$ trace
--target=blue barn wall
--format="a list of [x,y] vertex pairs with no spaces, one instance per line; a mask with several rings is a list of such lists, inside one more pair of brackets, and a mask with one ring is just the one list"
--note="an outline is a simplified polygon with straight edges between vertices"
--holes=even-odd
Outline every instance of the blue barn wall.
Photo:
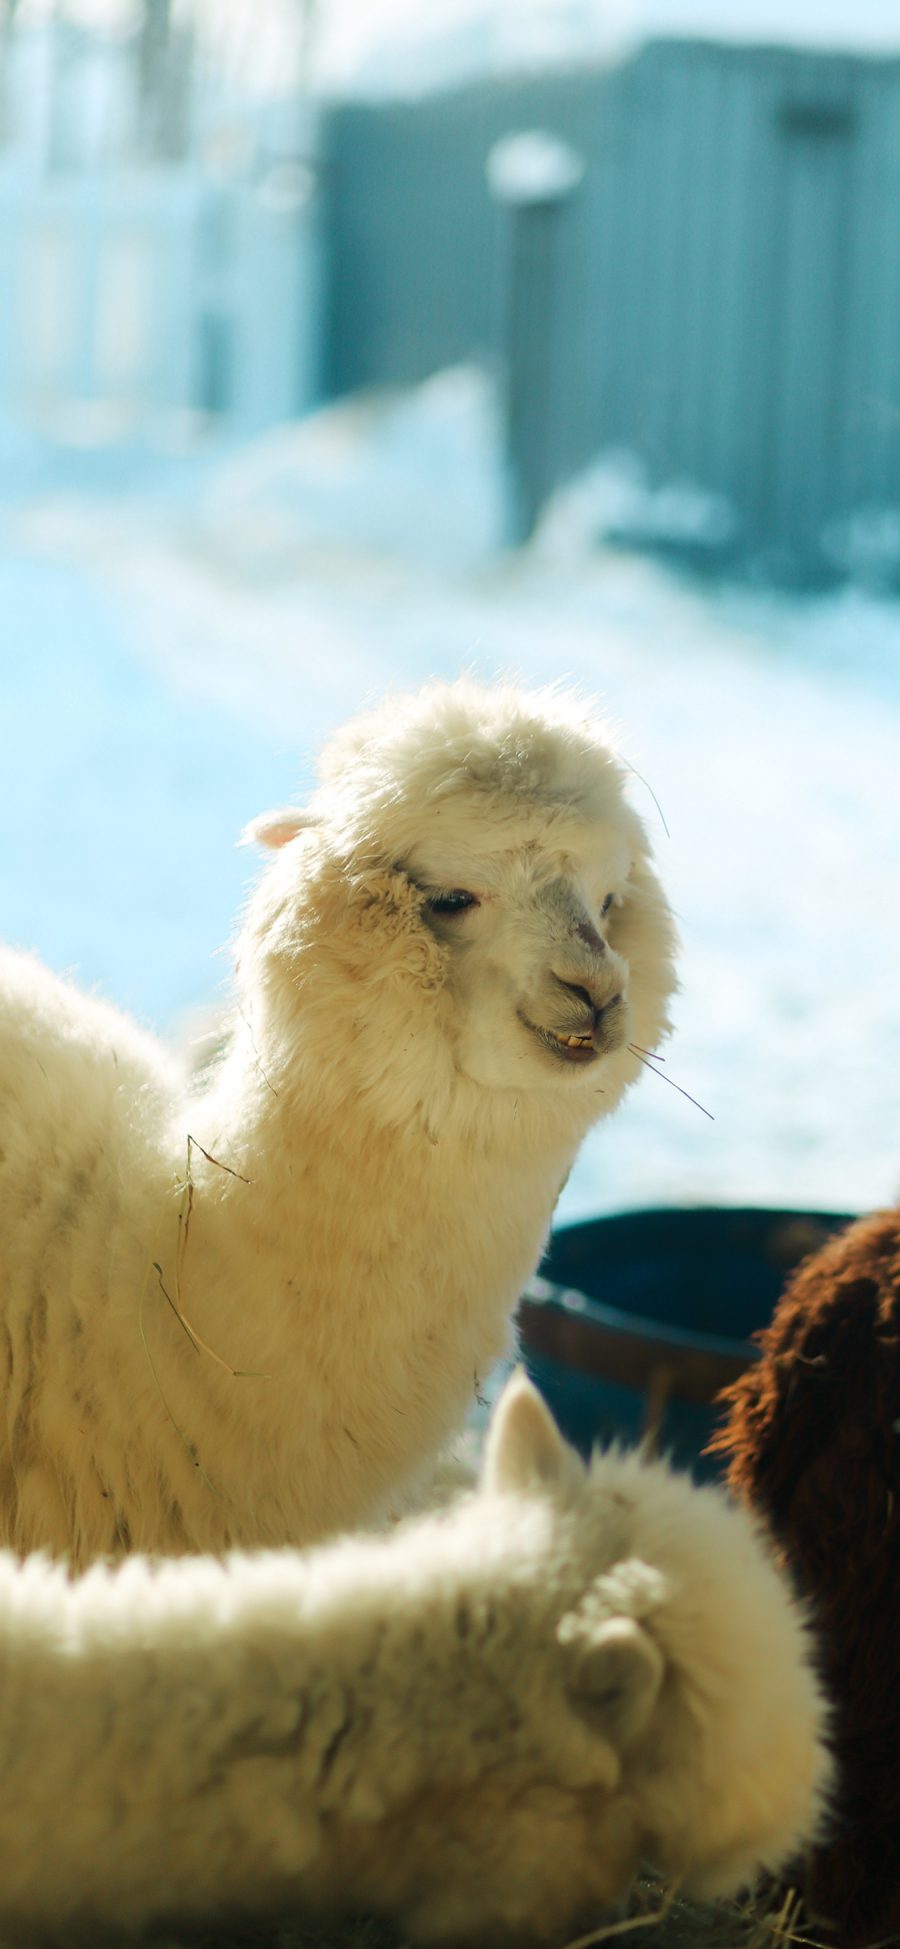
[[[543,127],[575,146],[588,164],[582,185],[558,212],[553,247],[553,329],[532,424],[510,430],[534,503],[605,448],[628,447],[642,458],[652,485],[688,479],[734,503],[743,546],[788,575],[822,566],[822,538],[856,510],[900,510],[900,62],[793,50],[659,40],[623,66],[469,88],[416,103],[337,107],[329,117],[331,259],[330,390],[414,380],[458,359],[501,356],[508,344],[502,296],[508,217],[489,198],[484,167],[494,141],[513,130]],[[534,291],[535,307],[547,317],[546,292]]]

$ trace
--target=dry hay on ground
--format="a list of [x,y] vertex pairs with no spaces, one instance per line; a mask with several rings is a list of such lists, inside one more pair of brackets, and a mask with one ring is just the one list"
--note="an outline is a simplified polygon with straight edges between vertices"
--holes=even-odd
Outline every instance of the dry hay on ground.
[[[667,1904],[663,1887],[646,1881],[636,1889],[627,1923],[598,1924],[596,1935],[578,1937],[579,1949],[588,1949],[588,1944],[621,1943],[629,1949],[796,1949],[831,1949],[828,1938],[806,1921],[796,1892],[779,1890],[733,1902],[702,1906],[676,1898]],[[365,1917],[354,1922],[337,1925],[297,1924],[204,1930],[182,1935],[158,1934],[132,1949],[408,1949],[403,1937],[390,1927]],[[571,1949],[569,1944],[552,1944],[547,1949]],[[12,1945],[0,1944],[0,1949],[13,1949]]]

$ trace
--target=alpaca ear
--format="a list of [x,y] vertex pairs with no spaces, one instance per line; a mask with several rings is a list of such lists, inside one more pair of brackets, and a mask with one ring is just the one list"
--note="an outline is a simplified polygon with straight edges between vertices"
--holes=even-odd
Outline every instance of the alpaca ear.
[[556,1633],[572,1665],[566,1681],[567,1696],[575,1710],[619,1749],[628,1745],[646,1728],[659,1695],[664,1671],[664,1657],[655,1642],[636,1618],[617,1616],[592,1626],[575,1612],[562,1619]]
[[249,822],[241,836],[240,844],[258,844],[271,849],[279,849],[295,838],[301,831],[309,829],[317,823],[313,816],[299,808],[288,807],[261,814]]
[[496,1491],[543,1490],[571,1487],[581,1465],[577,1457],[564,1441],[544,1401],[520,1367],[510,1377],[496,1406],[486,1442],[482,1479],[485,1488]]

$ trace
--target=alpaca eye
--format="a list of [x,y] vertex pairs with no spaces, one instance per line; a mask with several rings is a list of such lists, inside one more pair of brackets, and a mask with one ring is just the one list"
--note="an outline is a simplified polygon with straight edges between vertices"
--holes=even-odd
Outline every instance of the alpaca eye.
[[433,913],[444,915],[455,915],[479,904],[477,896],[463,889],[455,889],[444,893],[433,895],[429,900],[428,905]]
[[601,917],[605,917],[612,906],[614,898],[613,894],[609,892],[603,900],[600,911]]

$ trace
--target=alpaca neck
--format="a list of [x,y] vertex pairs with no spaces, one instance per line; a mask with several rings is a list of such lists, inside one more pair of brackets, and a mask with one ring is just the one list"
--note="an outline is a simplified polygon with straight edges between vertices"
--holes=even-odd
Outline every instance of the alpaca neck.
[[210,1238],[217,1229],[234,1262],[243,1242],[255,1259],[257,1289],[254,1305],[263,1304],[266,1278],[280,1267],[288,1278],[301,1261],[315,1258],[317,1241],[328,1241],[325,1257],[337,1270],[357,1268],[355,1284],[365,1276],[365,1265],[389,1253],[400,1278],[403,1266],[430,1268],[435,1230],[446,1232],[448,1248],[480,1248],[480,1257],[490,1259],[491,1240],[500,1243],[501,1257],[509,1254],[508,1225],[522,1231],[525,1277],[532,1265],[581,1134],[556,1126],[548,1131],[521,1106],[488,1104],[479,1116],[476,1104],[461,1102],[436,1135],[423,1122],[403,1128],[382,1124],[364,1111],[335,1118],[313,1104],[308,1111],[295,1097],[275,1096],[256,1078],[250,1116],[246,1086],[240,1094],[236,1117],[231,1093],[192,1106],[193,1174],[209,1204]]
[[595,1114],[582,1094],[486,1089],[458,1075],[417,1103],[407,1118],[388,1113],[374,1095],[330,1092],[328,1067],[301,1066],[299,1076],[282,1075],[246,1035],[235,1044],[210,1091],[187,1106],[192,1136],[218,1161],[222,1204],[240,1206],[239,1179],[264,1180],[270,1201],[305,1202],[303,1186],[325,1177],[335,1195],[364,1192],[368,1211],[377,1200],[400,1206],[408,1225],[413,1189],[456,1199],[463,1181],[473,1195],[476,1182],[488,1177],[495,1198],[507,1182],[514,1191],[521,1174],[546,1181],[550,1197],[556,1193]]
[[[188,1105],[193,1183],[190,1237],[182,1257],[184,1310],[204,1342],[245,1377],[229,1382],[217,1367],[183,1357],[193,1384],[210,1388],[222,1400],[202,1463],[213,1480],[231,1495],[228,1417],[259,1416],[272,1465],[272,1520],[261,1540],[312,1540],[348,1523],[377,1517],[460,1427],[481,1381],[508,1348],[510,1316],[539,1253],[576,1141],[564,1127],[545,1133],[527,1105],[488,1103],[479,1117],[473,1085],[463,1091],[435,1142],[421,1123],[405,1128],[382,1124],[361,1103],[359,1113],[334,1116],[314,1089],[273,1088],[247,1046],[232,1053],[211,1092]],[[309,1456],[333,1456],[326,1472],[311,1468]]]

